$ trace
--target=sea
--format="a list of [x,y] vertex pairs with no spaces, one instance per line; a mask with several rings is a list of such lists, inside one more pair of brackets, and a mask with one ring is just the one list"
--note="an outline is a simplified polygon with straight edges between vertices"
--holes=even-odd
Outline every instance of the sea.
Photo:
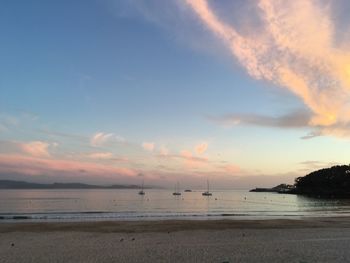
[[270,219],[316,217],[331,217],[350,216],[350,200],[327,200],[287,194],[250,192],[246,190],[212,190],[212,196],[202,196],[202,191],[182,192],[181,196],[172,196],[172,190],[157,189],[151,190],[147,188],[145,195],[138,195],[138,190],[125,189],[119,190],[87,190],[83,190],[0,190],[0,222],[45,221],[102,221],[125,220],[129,221],[136,220],[201,220],[224,219]]

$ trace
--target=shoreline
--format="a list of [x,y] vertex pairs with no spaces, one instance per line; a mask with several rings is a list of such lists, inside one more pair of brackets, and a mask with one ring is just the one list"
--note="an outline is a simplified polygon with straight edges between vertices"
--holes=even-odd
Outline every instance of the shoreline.
[[334,218],[327,218],[248,220],[220,220],[198,221],[189,220],[155,221],[134,221],[54,223],[0,223],[0,245],[1,257],[0,262],[16,263],[21,262],[60,262],[89,263],[132,262],[148,263],[179,262],[187,263],[198,262],[230,262],[259,262],[263,263],[278,262],[340,262],[350,262],[350,251],[348,247],[350,240],[350,217]]
[[35,233],[50,232],[80,232],[103,233],[139,233],[152,232],[156,233],[185,231],[204,230],[249,229],[276,229],[321,228],[350,228],[350,217],[307,217],[309,218],[291,219],[247,219],[249,220],[235,219],[205,220],[165,220],[143,221],[102,221],[68,222],[6,222],[0,223],[0,233],[23,232],[31,232]]

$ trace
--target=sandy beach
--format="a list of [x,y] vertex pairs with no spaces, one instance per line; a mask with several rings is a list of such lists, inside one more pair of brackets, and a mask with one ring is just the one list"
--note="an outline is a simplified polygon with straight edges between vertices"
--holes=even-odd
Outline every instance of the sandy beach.
[[0,223],[0,262],[300,262],[350,262],[349,244],[350,238],[350,218],[311,218],[297,220],[245,220],[195,221],[154,221],[132,222],[89,222],[57,223]]

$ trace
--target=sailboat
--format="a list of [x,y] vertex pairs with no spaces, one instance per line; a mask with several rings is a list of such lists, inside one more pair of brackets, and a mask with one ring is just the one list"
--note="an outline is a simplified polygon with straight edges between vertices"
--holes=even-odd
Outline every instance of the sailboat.
[[182,194],[179,192],[179,183],[177,182],[176,186],[175,184],[175,189],[173,193],[174,196],[178,196]]
[[137,193],[140,195],[145,195],[144,188],[144,181],[142,181],[142,187],[140,191]]
[[212,196],[212,193],[209,192],[209,182],[207,179],[207,191],[203,192],[202,195],[205,196]]

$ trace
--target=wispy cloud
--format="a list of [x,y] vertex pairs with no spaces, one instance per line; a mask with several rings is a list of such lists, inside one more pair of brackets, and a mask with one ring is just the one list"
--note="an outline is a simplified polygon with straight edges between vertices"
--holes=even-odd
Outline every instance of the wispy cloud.
[[307,134],[301,137],[301,139],[305,140],[312,139],[316,137],[322,136],[322,133],[319,131],[313,131],[311,132],[310,132]]
[[179,153],[181,154],[174,154],[162,155],[158,155],[159,159],[160,158],[171,160],[183,160],[187,161],[191,163],[207,163],[209,162],[208,158],[195,156],[189,151],[185,150],[184,150]]
[[[41,133],[53,138],[60,137],[64,138],[65,139],[72,139],[70,140],[85,142],[89,140],[90,139],[86,137],[81,135],[76,134],[72,134],[58,131],[57,130],[53,131],[44,129],[38,129],[37,132]],[[91,137],[90,140],[91,142]]]
[[240,172],[241,172],[241,168],[237,165],[231,164],[227,164],[229,165],[226,165],[221,168],[225,169],[223,170],[230,174],[236,174]]
[[307,161],[303,161],[298,164],[302,167],[298,170],[304,173],[308,173],[317,170],[330,167],[335,165],[339,165],[341,163],[335,162],[328,162],[311,160]]
[[[321,1],[311,1],[297,0],[293,1],[271,0],[257,0],[256,13],[251,13],[249,17],[258,17],[263,24],[258,31],[254,28],[245,28],[249,33],[243,35],[241,30],[216,13],[214,8],[205,0],[185,0],[207,28],[223,42],[231,53],[245,68],[252,77],[269,81],[274,84],[286,88],[300,98],[313,114],[307,124],[324,134],[339,136],[350,135],[344,128],[350,121],[349,89],[350,85],[350,52],[349,43],[340,43],[336,36],[336,25],[331,16],[331,10],[329,6],[323,5]],[[210,2],[217,5],[223,2]]]
[[206,151],[208,147],[208,143],[204,142],[201,143],[195,146],[195,152],[199,155],[203,154],[205,151],[206,153]]
[[159,154],[165,156],[169,154],[169,151],[167,147],[163,145],[159,148]]
[[286,128],[303,128],[308,127],[309,121],[311,117],[309,112],[305,111],[297,111],[283,115],[273,117],[259,114],[229,114],[222,116],[217,117],[209,116],[208,119],[217,123],[230,126],[233,125],[250,125],[271,127]]
[[120,143],[125,142],[125,139],[122,137],[113,133],[110,133],[98,132],[91,137],[90,142],[91,146],[97,147],[102,146],[110,142],[116,142]]
[[19,119],[13,116],[8,114],[0,113],[0,132],[5,132],[9,130],[14,127],[18,126],[19,124]]
[[295,178],[299,176],[299,173],[267,174],[248,174],[240,172],[228,172],[221,168],[209,171],[177,171],[179,170],[171,171],[150,171],[147,175],[156,182],[160,182],[166,186],[172,185],[176,177],[181,183],[181,185],[185,185],[194,189],[202,189],[206,187],[206,181],[209,177],[210,181],[211,187],[217,189],[251,189],[254,187],[272,187],[282,183],[293,183]]
[[91,153],[87,155],[88,158],[95,159],[111,159],[113,157],[113,153],[107,152],[94,152],[96,153]]
[[130,163],[130,160],[126,157],[121,156],[117,156],[111,152],[92,152],[94,153],[89,153],[78,156],[77,157],[84,159],[89,158],[87,159],[98,160],[102,160],[114,162],[126,163]]
[[[113,0],[108,2],[110,2],[117,15],[123,17],[137,17],[138,20],[141,17],[148,22],[153,24],[164,30],[166,33],[171,35],[171,39],[179,43],[179,44],[189,46],[195,50],[200,50],[211,53],[217,54],[217,49],[222,45],[212,40],[212,36],[200,31],[196,31],[195,28],[194,18],[191,14],[192,11],[188,9],[188,7],[184,0],[169,0],[165,1],[153,0]],[[222,55],[225,56],[224,52]]]

